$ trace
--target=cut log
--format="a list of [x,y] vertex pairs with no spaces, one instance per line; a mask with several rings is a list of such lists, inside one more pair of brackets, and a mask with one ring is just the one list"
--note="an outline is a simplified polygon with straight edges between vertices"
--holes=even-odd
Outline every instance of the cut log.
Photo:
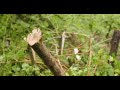
[[65,73],[63,69],[58,61],[58,60],[55,59],[51,54],[44,43],[43,44],[42,38],[42,34],[40,30],[39,29],[35,29],[32,31],[33,32],[28,35],[26,40],[28,43],[38,55],[43,61],[45,64],[51,71],[55,76],[65,76]]

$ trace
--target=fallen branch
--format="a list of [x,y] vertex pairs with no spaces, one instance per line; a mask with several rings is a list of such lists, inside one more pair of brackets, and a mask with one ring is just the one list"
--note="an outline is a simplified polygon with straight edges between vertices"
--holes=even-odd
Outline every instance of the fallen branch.
[[50,53],[45,45],[42,40],[42,34],[40,30],[39,29],[35,29],[31,32],[33,33],[28,34],[26,41],[27,41],[27,42],[33,49],[43,61],[45,64],[51,71],[55,76],[65,76],[65,73],[63,69],[60,64],[59,64],[57,60],[56,61],[54,57],[53,59],[53,57]]

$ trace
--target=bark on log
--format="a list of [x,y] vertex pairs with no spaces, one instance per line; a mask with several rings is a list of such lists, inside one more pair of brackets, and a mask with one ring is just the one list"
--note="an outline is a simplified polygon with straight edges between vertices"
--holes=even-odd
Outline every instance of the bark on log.
[[120,31],[119,30],[115,30],[113,34],[111,42],[111,46],[110,53],[108,54],[112,55],[115,54],[113,55],[117,55],[118,48],[120,39]]
[[38,29],[39,30],[36,29],[32,31],[33,32],[29,34],[27,38],[27,41],[28,43],[34,50],[43,61],[45,64],[51,71],[55,76],[65,76],[65,73],[63,69],[57,59],[56,61],[55,59],[51,54],[43,42],[42,39],[41,31]]

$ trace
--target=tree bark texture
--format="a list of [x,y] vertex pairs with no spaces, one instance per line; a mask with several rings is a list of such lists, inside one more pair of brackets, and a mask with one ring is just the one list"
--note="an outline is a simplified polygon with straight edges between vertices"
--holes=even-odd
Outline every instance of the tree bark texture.
[[119,30],[115,30],[112,37],[111,42],[111,44],[110,55],[114,55],[112,54],[117,55],[118,48],[120,39],[120,31]]

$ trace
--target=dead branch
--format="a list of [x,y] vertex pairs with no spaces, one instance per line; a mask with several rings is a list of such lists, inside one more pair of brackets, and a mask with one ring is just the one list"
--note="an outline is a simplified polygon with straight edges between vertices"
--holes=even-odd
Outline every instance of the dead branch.
[[61,56],[63,53],[64,45],[66,36],[65,33],[66,32],[63,32],[62,37],[61,50]]

